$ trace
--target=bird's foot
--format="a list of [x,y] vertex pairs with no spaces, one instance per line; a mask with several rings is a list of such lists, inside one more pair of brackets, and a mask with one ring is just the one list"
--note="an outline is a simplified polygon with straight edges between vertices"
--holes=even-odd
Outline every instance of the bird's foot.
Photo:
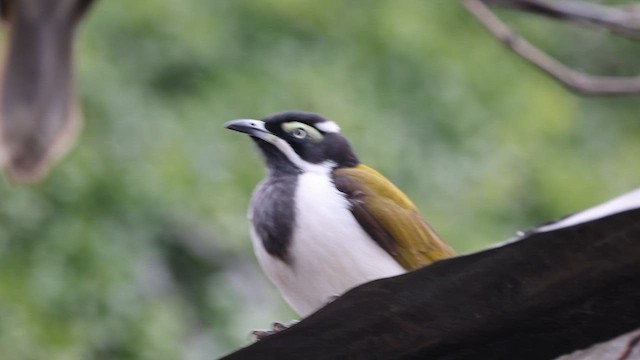
[[286,329],[294,325],[300,321],[294,320],[287,323],[275,322],[272,324],[271,329],[259,330],[252,330],[251,334],[257,342],[269,336]]

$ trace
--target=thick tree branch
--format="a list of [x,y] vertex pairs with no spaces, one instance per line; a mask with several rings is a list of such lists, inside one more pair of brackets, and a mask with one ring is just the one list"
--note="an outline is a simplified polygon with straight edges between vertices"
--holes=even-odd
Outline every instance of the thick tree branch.
[[634,77],[621,77],[593,76],[570,68],[559,62],[536,47],[520,36],[497,17],[486,4],[479,0],[462,0],[463,5],[487,28],[492,35],[510,49],[520,56],[556,79],[573,91],[589,95],[601,94],[608,95],[636,94],[640,92],[640,76]]

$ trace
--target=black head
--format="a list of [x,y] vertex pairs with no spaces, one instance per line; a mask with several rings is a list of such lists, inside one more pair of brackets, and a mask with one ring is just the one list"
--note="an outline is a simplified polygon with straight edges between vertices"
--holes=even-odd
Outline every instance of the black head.
[[288,111],[267,116],[262,121],[258,120],[245,119],[232,121],[225,124],[227,128],[248,134],[254,139],[264,155],[268,166],[270,170],[291,172],[320,171],[340,167],[351,167],[358,164],[358,160],[346,139],[341,135],[337,124],[316,114],[296,111]]

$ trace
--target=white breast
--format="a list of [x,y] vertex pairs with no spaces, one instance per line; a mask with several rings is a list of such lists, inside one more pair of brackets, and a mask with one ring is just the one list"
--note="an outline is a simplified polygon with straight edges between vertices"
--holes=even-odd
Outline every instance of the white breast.
[[348,202],[332,183],[328,175],[308,172],[300,175],[295,197],[296,209],[296,223],[289,254],[292,264],[287,264],[267,253],[255,231],[250,230],[256,254],[265,273],[278,288],[291,307],[302,316],[306,316],[328,302],[330,298],[337,296],[358,285],[371,280],[398,275],[406,271],[385,251],[367,235],[350,212]]

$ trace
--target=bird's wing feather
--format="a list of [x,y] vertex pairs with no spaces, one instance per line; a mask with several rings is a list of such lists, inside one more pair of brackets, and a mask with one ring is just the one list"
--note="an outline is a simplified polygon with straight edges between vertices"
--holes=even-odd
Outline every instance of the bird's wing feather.
[[333,171],[333,179],[336,186],[341,192],[345,193],[352,206],[352,213],[364,230],[386,251],[396,259],[405,269],[410,270],[416,269],[439,259],[454,256],[455,252],[444,242],[440,238],[422,217],[415,206],[407,196],[381,174],[366,165],[361,164],[351,168],[340,168]]

